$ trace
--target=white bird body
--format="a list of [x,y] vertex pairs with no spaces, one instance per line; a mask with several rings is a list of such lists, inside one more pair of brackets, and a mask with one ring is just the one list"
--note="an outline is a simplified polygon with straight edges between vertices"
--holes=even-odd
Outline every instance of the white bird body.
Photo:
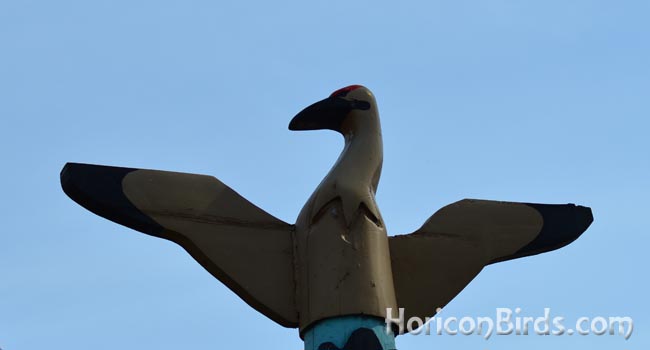
[[352,111],[340,129],[345,139],[345,145],[339,158],[304,206],[296,222],[296,255],[301,264],[297,265],[298,300],[301,312],[301,330],[317,320],[336,316],[361,314],[384,315],[386,308],[397,309],[390,262],[388,240],[386,228],[375,201],[375,197],[383,160],[380,124],[374,99],[368,90],[359,87],[348,94],[352,99],[356,95],[365,94],[364,98],[372,104],[368,110]]

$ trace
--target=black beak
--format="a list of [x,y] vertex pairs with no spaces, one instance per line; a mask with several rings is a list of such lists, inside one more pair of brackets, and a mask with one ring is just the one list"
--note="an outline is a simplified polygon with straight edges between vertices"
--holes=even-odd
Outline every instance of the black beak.
[[370,104],[366,101],[350,100],[340,97],[329,97],[305,108],[292,119],[289,125],[289,130],[313,130],[328,129],[336,131],[340,131],[340,126],[351,110],[356,109],[366,110],[370,108]]

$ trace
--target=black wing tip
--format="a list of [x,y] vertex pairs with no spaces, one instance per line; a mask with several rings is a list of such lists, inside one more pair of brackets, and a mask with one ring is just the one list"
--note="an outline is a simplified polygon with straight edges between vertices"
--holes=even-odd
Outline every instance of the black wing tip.
[[576,220],[577,228],[580,232],[580,234],[584,233],[589,227],[593,223],[594,219],[592,211],[590,207],[580,206],[576,206],[576,213],[577,211]]
[[78,163],[69,162],[65,164],[60,173],[60,180],[63,191],[72,199],[76,202],[85,207],[85,203],[89,200],[93,202],[93,198],[86,198],[86,195],[103,194],[99,199],[107,194],[101,192],[108,192],[113,194],[116,190],[122,193],[121,185],[123,178],[129,173],[137,169]]
[[591,208],[586,206],[576,205],[572,203],[566,204],[541,204],[527,203],[527,205],[532,207],[538,211],[544,220],[544,228],[548,230],[558,230],[569,233],[580,235],[590,226],[594,219]]
[[536,238],[530,243],[519,251],[518,254],[531,255],[555,250],[563,247],[573,242],[584,233],[593,221],[593,215],[590,207],[578,206],[574,204],[557,205],[551,204],[535,204],[529,203],[528,206],[532,207],[538,211],[542,217],[543,221],[543,225],[542,229]]
[[134,206],[124,193],[122,186],[123,179],[130,173],[139,169],[76,163],[66,163],[60,174],[61,185],[64,192],[74,201],[91,212],[110,220],[141,232],[157,235],[164,229]]
[[585,232],[594,220],[591,208],[573,204],[547,204],[525,203],[528,206],[532,207],[541,215],[543,222],[542,229],[535,239],[519,250],[514,254],[496,259],[489,263],[494,263],[529,256],[535,255],[559,249],[573,242]]

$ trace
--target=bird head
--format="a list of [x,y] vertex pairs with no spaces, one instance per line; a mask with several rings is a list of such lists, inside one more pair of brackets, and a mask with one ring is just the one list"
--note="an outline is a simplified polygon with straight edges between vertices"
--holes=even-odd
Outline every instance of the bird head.
[[307,107],[297,114],[291,121],[289,125],[289,130],[316,130],[327,129],[345,133],[345,129],[355,127],[357,118],[360,123],[364,123],[363,119],[371,119],[374,115],[376,117],[376,104],[373,95],[366,87],[359,85],[351,85],[335,91],[328,97]]

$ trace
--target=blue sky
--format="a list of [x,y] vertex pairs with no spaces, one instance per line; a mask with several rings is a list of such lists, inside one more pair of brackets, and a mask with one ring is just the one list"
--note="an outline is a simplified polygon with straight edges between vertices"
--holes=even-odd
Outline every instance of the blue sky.
[[137,233],[89,213],[66,197],[59,187],[59,170],[68,161],[212,174],[267,211],[290,223],[342,149],[341,136],[327,131],[295,133],[287,130],[289,119],[302,108],[343,86],[360,83],[372,89],[378,100],[383,125],[385,162],[377,199],[391,235],[415,231],[436,209],[464,197],[547,203],[579,203],[593,208],[595,223],[572,245],[551,253],[487,267],[442,313],[441,317],[493,315],[497,307],[523,308],[525,315],[540,316],[545,306],[572,321],[581,316],[632,316],[636,325],[629,341],[615,336],[500,336],[485,340],[477,336],[404,336],[397,339],[399,349],[455,348],[460,349],[642,349],[650,345],[647,274],[649,237],[647,221],[650,186],[650,63],[650,3],[646,1],[452,1],[388,2],[366,1],[289,2],[207,1],[24,1],[0,2],[0,181],[4,200],[0,202],[0,346],[3,350],[34,349],[302,349],[296,330],[281,328],[246,305],[173,243]]

